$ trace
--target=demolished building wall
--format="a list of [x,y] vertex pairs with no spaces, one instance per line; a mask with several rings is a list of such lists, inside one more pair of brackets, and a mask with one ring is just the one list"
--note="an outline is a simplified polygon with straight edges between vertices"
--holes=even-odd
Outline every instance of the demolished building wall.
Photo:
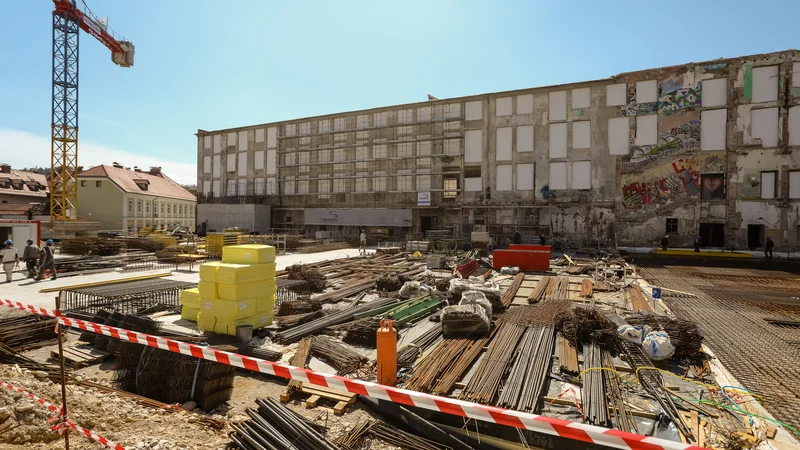
[[326,227],[304,222],[304,208],[355,209],[358,214],[385,208],[411,210],[411,222],[397,228],[400,233],[446,228],[467,237],[471,231],[488,231],[496,236],[511,236],[518,228],[523,235],[546,235],[572,246],[601,244],[628,246],[654,246],[667,232],[672,246],[689,246],[699,233],[707,246],[733,248],[759,247],[769,235],[780,249],[799,244],[800,157],[797,151],[800,140],[800,57],[794,50],[624,73],[608,79],[385,107],[220,131],[198,131],[198,187],[206,200],[272,204],[272,227],[317,230]]

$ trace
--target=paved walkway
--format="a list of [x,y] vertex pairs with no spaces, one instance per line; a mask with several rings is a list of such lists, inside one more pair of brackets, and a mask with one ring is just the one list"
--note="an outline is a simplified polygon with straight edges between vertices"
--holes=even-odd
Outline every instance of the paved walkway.
[[[139,276],[156,273],[173,272],[166,279],[195,282],[199,281],[199,269],[196,265],[193,271],[183,269],[179,270],[162,269],[121,273],[115,271],[85,275],[66,277],[61,277],[54,281],[47,280],[39,281],[24,278],[24,274],[18,272],[11,283],[0,282],[0,298],[7,299],[46,308],[55,308],[55,297],[57,293],[38,293],[41,289]],[[358,255],[358,248],[353,248],[315,253],[278,255],[277,260],[277,270],[282,270],[291,265],[303,263],[309,263],[340,258],[344,258]],[[371,249],[368,253],[374,253]],[[4,311],[0,310],[0,316]]]

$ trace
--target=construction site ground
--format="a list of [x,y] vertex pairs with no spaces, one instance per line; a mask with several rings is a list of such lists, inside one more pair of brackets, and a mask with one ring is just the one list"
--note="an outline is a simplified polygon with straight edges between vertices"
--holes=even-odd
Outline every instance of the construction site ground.
[[[798,427],[800,419],[800,329],[769,320],[777,319],[792,323],[800,320],[800,277],[784,272],[701,267],[673,266],[638,268],[633,272],[619,268],[604,270],[620,286],[607,292],[596,290],[590,299],[579,295],[581,282],[593,278],[595,285],[600,281],[596,262],[583,260],[584,273],[569,273],[575,267],[564,258],[557,258],[548,274],[526,274],[510,305],[517,307],[524,306],[545,276],[559,274],[570,281],[567,296],[573,304],[592,305],[611,313],[622,314],[632,308],[627,284],[636,283],[663,287],[663,304],[652,306],[656,312],[665,313],[664,305],[679,318],[696,321],[705,336],[705,352],[720,358],[711,362],[715,378],[750,389],[764,396],[766,411],[756,410]],[[68,403],[73,421],[131,449],[223,449],[230,441],[231,424],[247,420],[246,409],[256,407],[256,400],[268,398],[277,399],[287,391],[287,380],[237,369],[231,399],[211,412],[168,410],[144,406],[131,399],[72,384],[68,384]],[[44,424],[50,412],[20,395],[6,390],[0,394],[0,415],[9,414],[20,426],[0,433],[0,449],[42,448],[49,449],[64,448],[57,435]],[[40,289],[163,272],[156,270],[123,275],[113,272],[60,278],[56,281],[34,281],[22,279],[3,285],[1,297],[46,308],[55,308],[54,293],[39,293]],[[383,420],[358,402],[348,408],[343,415],[335,415],[329,404],[307,409],[303,404],[306,395],[296,393],[286,405],[304,417],[327,426],[326,438],[333,439],[345,433],[367,418]],[[27,390],[56,405],[60,404],[60,386],[24,369],[0,364],[0,380]],[[309,254],[282,255],[277,258],[277,269],[282,270],[291,265],[358,256],[357,248]],[[76,379],[112,386],[115,376],[113,359],[72,371]],[[581,421],[573,405],[554,404],[550,400],[541,411],[543,415]],[[435,324],[426,318],[398,335],[398,348],[408,343]],[[278,345],[267,338],[250,344],[282,352],[281,362],[289,363],[299,344]],[[485,349],[449,395],[457,398],[487,355]],[[167,326],[196,331],[194,324],[180,319],[180,314],[161,315],[157,318]],[[51,345],[22,353],[35,361],[53,363]],[[782,429],[770,443],[775,448],[792,448],[797,442]],[[169,279],[198,282],[198,269],[173,271]],[[320,372],[335,373],[336,369],[313,357],[307,367]],[[94,449],[98,445],[75,435],[69,448]],[[503,290],[511,284],[514,276],[494,273],[492,278]],[[543,394],[548,398],[558,398],[562,384],[553,380]],[[398,448],[367,438],[362,448],[385,450]],[[64,346],[68,348],[81,344],[78,331],[69,331]],[[452,277],[448,271],[428,271],[420,278],[432,285],[431,276]],[[692,393],[692,385],[671,378],[667,381],[676,389]],[[649,403],[633,397],[628,400],[638,411],[650,411]],[[375,349],[348,346],[374,362]],[[384,295],[371,291],[357,301],[368,303]],[[0,312],[0,319],[25,313],[4,308]],[[344,308],[347,301],[324,308]],[[433,347],[422,353],[421,358],[431,352]],[[614,364],[625,365],[620,359]]]
[[762,404],[776,418],[800,429],[800,325],[800,277],[786,272],[767,271],[752,269],[734,269],[686,266],[639,267],[639,275],[652,284],[667,288],[662,294],[663,301],[677,316],[694,320],[703,332],[706,344],[743,387],[759,393],[764,397]]

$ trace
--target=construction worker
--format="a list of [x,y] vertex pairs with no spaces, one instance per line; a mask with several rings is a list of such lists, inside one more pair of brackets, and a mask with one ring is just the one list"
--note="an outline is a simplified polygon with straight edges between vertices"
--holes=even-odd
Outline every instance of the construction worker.
[[522,242],[522,238],[520,232],[519,234],[519,230],[517,230],[514,235],[513,238],[513,243],[516,244],[521,244]]
[[539,237],[540,241],[540,245],[542,246],[546,245],[546,237],[544,233],[541,233]]
[[54,264],[54,255],[53,240],[49,238],[46,242],[46,246],[41,250],[40,255],[41,265],[39,269],[39,273],[36,280],[42,280],[44,276],[46,270],[50,269],[51,276],[51,280],[57,280],[57,275],[56,270]]
[[662,238],[661,243],[662,249],[663,251],[667,251],[669,242],[669,237],[670,236],[666,235]]
[[32,239],[27,240],[27,245],[24,249],[22,258],[25,263],[27,271],[27,278],[33,278],[37,276],[38,271],[37,269],[40,251],[39,247],[35,245]]
[[3,269],[6,276],[6,282],[9,283],[12,281],[12,272],[14,267],[18,266],[20,260],[18,250],[13,247],[13,241],[10,239],[5,242],[5,247],[0,250],[0,260],[2,260]]
[[765,249],[764,251],[766,258],[771,259],[773,258],[773,253],[774,243],[771,238],[772,237],[767,237],[766,240]]
[[700,251],[700,247],[702,243],[702,236],[699,235],[695,238],[694,243],[694,252],[698,252]]
[[365,229],[362,229],[360,235],[360,239],[359,254],[361,254],[363,250],[363,254],[366,255],[366,244],[367,240],[366,239],[367,237]]

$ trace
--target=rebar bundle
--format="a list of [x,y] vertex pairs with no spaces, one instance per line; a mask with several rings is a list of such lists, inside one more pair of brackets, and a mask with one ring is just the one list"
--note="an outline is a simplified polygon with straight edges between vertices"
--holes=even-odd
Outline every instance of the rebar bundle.
[[[94,323],[100,324],[104,324],[105,320],[110,316],[111,312],[103,309],[100,309],[94,313],[90,321]],[[79,339],[84,342],[90,343],[94,343],[99,334],[93,332],[87,331],[83,331],[80,336]]]
[[614,353],[618,352],[619,339],[616,326],[599,312],[595,307],[574,307],[557,315],[555,323],[558,330],[569,342],[578,345],[596,344],[603,349],[608,350]]
[[356,372],[364,364],[369,360],[342,344],[338,343],[329,337],[323,336],[312,336],[311,351],[312,355],[336,368],[338,375],[346,375]]
[[689,441],[696,439],[682,418],[677,408],[672,400],[672,396],[666,391],[661,373],[657,370],[651,369],[652,363],[642,350],[640,345],[635,344],[628,341],[622,341],[622,347],[624,355],[628,362],[635,371],[638,381],[647,392],[656,399],[660,406],[664,415],[672,420],[678,429]]
[[346,330],[342,340],[348,344],[362,346],[372,348],[376,348],[377,344],[377,331],[380,325],[380,318],[374,317],[367,317],[353,322]]
[[557,335],[557,356],[561,373],[577,374],[579,371],[578,361],[576,348],[566,339],[560,334]]
[[545,299],[547,293],[547,289],[551,281],[555,277],[549,276],[543,276],[539,281],[534,289],[528,297],[528,303],[537,303]]
[[[113,327],[118,327],[125,315],[117,311],[113,311],[106,319],[102,324]],[[109,336],[103,335],[99,335],[95,338],[94,345],[96,349],[106,351],[111,338]]]
[[524,326],[553,324],[557,316],[568,309],[570,304],[570,300],[549,300],[538,304],[515,307],[510,309],[498,318],[498,322],[503,323],[513,323]]
[[414,367],[414,373],[405,384],[405,388],[422,392],[430,392],[433,388],[440,376],[447,371],[456,359],[466,351],[476,340],[468,338],[453,338],[443,340],[427,355]]
[[275,316],[287,316],[313,312],[321,310],[321,303],[311,299],[302,297],[295,300],[282,302]]
[[569,277],[563,276],[559,276],[554,278],[551,278],[548,284],[546,294],[547,292],[547,299],[564,300],[569,300],[569,283],[570,285]]
[[328,284],[327,278],[319,271],[321,270],[301,264],[287,267],[288,278],[291,279],[303,280],[307,282],[311,288],[313,292],[322,292]]
[[180,291],[194,287],[198,284],[158,278],[121,282],[108,285],[77,288],[62,291],[62,311],[76,311],[91,315],[101,309],[114,310],[123,314],[140,314],[146,310],[151,310],[155,307],[166,309],[179,306]]
[[53,330],[57,322],[55,318],[45,318],[30,314],[22,316],[3,319],[0,323],[0,342],[17,351],[23,351],[41,347],[57,341],[57,336]]
[[493,401],[500,387],[502,377],[506,374],[510,362],[521,338],[525,332],[526,327],[512,323],[506,322],[499,325],[494,338],[489,346],[487,351],[469,382],[460,395],[460,399],[484,404],[488,404]]
[[368,434],[377,421],[370,419],[363,419],[354,426],[333,440],[333,442],[339,449],[346,450],[353,450],[358,446],[360,441]]
[[[137,394],[168,403],[184,403],[190,400],[196,401],[199,408],[208,412],[229,400],[232,392],[235,367],[168,351],[145,347],[136,371],[135,384]],[[222,350],[231,351],[236,349],[228,347],[214,347]]]
[[503,293],[501,297],[501,302],[505,308],[508,308],[511,304],[523,281],[525,276],[524,273],[520,272],[515,277],[513,281],[509,286]]
[[584,364],[583,377],[583,385],[581,393],[583,408],[583,418],[584,422],[589,424],[607,427],[609,424],[607,409],[602,353],[598,346],[594,344],[583,345]]
[[390,426],[382,422],[377,422],[369,429],[369,433],[374,437],[382,441],[400,448],[411,450],[449,450],[450,447],[438,443],[398,429]]
[[494,336],[494,331],[490,336],[472,341],[447,370],[444,371],[441,377],[431,390],[434,395],[447,395],[451,392],[458,381],[469,369],[478,357],[490,339]]
[[501,391],[496,405],[525,412],[535,412],[539,406],[553,353],[555,329],[553,325],[537,325],[527,329],[517,348],[517,354],[509,375]]
[[61,252],[74,255],[86,255],[109,256],[119,254],[124,248],[124,242],[120,240],[103,238],[86,238],[79,237],[66,239],[61,244]]
[[323,312],[320,310],[317,311],[305,313],[289,315],[279,316],[275,318],[276,325],[280,329],[285,329],[294,327],[311,321],[319,318],[323,316]]
[[[304,338],[299,342],[297,351],[290,361],[290,364],[295,367],[302,368],[306,368],[310,360],[312,340],[311,338]],[[300,390],[302,386],[302,382],[293,379],[289,381],[287,388],[287,393],[290,394],[294,391]]]
[[357,306],[347,308],[312,321],[275,333],[274,336],[275,341],[283,344],[287,344],[295,342],[305,337],[316,333],[327,327],[343,323],[354,320],[354,315],[377,308],[390,305],[398,301],[392,298],[386,299],[380,299]]
[[300,450],[338,450],[336,446],[325,439],[321,433],[326,429],[309,421],[272,399],[257,400],[258,409],[248,408],[247,413],[250,419],[240,424],[232,424],[234,431],[230,435],[232,447],[244,450],[281,450],[285,449]]
[[625,407],[624,396],[621,387],[621,381],[619,376],[615,369],[612,356],[609,351],[602,351],[602,360],[604,369],[605,384],[608,400],[608,410],[611,416],[612,426],[626,432],[639,432],[630,410]]
[[411,343],[404,346],[399,350],[397,359],[398,367],[408,367],[412,366],[416,359],[442,335],[442,329],[441,324],[437,324],[421,335],[414,339]]

